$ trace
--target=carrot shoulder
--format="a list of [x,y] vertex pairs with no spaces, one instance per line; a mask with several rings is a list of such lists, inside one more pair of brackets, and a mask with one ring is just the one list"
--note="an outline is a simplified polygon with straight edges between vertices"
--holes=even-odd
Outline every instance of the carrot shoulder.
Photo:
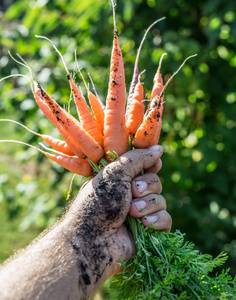
[[114,29],[114,36],[112,52],[111,60],[110,73],[110,77],[106,105],[104,127],[104,144],[105,156],[109,161],[109,157],[106,151],[115,151],[118,155],[122,155],[124,153],[128,151],[128,131],[125,124],[125,79],[124,66],[123,62],[122,53],[118,41],[118,34],[116,26],[114,7],[113,5]]

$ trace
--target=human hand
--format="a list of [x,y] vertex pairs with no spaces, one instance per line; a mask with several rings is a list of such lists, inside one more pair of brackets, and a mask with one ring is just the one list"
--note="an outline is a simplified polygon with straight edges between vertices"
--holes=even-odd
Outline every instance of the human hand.
[[[43,234],[24,250],[14,256],[0,271],[0,281],[4,289],[0,290],[0,299],[56,299],[60,300],[69,299],[90,299],[106,279],[120,271],[119,262],[122,257],[125,261],[135,253],[133,238],[123,223],[128,213],[136,218],[142,218],[143,226],[149,226],[154,224],[157,229],[169,231],[171,224],[171,218],[165,210],[166,206],[164,198],[159,195],[162,188],[159,178],[154,173],[160,169],[161,163],[162,148],[156,146],[149,149],[134,150],[126,153],[103,169],[100,173],[85,184],[65,215],[54,227]],[[136,177],[142,170],[146,170],[144,175]]]
[[[146,227],[154,224],[158,230],[162,230],[169,231],[171,227],[171,216],[165,211],[166,203],[164,198],[160,194],[162,187],[158,176],[151,172],[157,172],[161,167],[161,163],[160,158],[163,152],[162,148],[156,146],[149,149],[141,149],[128,152],[102,170],[101,172],[82,187],[76,199],[69,210],[68,215],[72,221],[75,232],[72,244],[74,250],[83,262],[82,265],[90,265],[91,269],[86,268],[86,276],[85,280],[94,275],[98,281],[101,276],[109,277],[119,272],[120,268],[116,262],[120,261],[121,255],[125,261],[130,258],[135,252],[134,242],[131,235],[123,224],[128,212],[132,216],[138,218],[142,218],[143,225]],[[135,177],[144,169],[146,173],[141,176]]]

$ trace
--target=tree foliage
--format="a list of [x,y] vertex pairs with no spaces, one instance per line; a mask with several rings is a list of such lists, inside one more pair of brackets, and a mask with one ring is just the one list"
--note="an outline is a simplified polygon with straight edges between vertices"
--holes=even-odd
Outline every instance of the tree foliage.
[[[160,173],[163,184],[163,194],[167,200],[168,209],[173,219],[173,230],[178,229],[187,233],[188,239],[198,245],[200,250],[216,256],[222,251],[227,251],[230,257],[228,261],[232,274],[236,274],[236,204],[236,127],[236,94],[235,90],[236,76],[236,22],[235,15],[236,1],[224,0],[189,1],[185,0],[170,1],[158,0],[118,0],[116,9],[118,28],[125,64],[127,91],[131,80],[136,51],[146,28],[156,19],[166,16],[166,20],[156,25],[147,36],[140,58],[140,70],[146,69],[143,79],[146,93],[149,99],[153,79],[161,54],[167,52],[167,56],[163,62],[162,71],[165,81],[176,70],[185,57],[195,53],[199,55],[187,63],[166,90],[162,134],[160,142],[164,148],[163,167]],[[92,75],[99,94],[105,100],[107,90],[113,31],[111,6],[108,0],[75,0],[67,1],[28,0],[6,1],[0,7],[0,18],[2,26],[0,30],[0,78],[15,73],[28,74],[27,70],[10,59],[8,53],[9,49],[14,56],[17,52],[23,56],[36,74],[43,87],[61,103],[67,106],[70,93],[65,71],[58,56],[48,42],[35,38],[35,34],[44,35],[54,40],[63,55],[70,70],[75,70],[74,59],[74,52],[76,48],[79,65]],[[32,150],[20,146],[0,145],[1,156],[0,161],[0,201],[5,204],[11,218],[24,212],[24,219],[20,224],[22,231],[31,226],[36,226],[40,229],[53,222],[61,212],[66,203],[65,199],[71,175]],[[42,115],[35,104],[27,80],[20,78],[12,78],[0,83],[0,116],[20,121],[35,131],[57,135],[53,127]],[[16,126],[1,123],[0,139],[14,138],[35,144],[40,140]],[[76,178],[74,193],[81,182],[82,178]],[[80,76],[76,76],[77,81],[85,92]],[[77,113],[72,103],[70,107],[72,113]]]

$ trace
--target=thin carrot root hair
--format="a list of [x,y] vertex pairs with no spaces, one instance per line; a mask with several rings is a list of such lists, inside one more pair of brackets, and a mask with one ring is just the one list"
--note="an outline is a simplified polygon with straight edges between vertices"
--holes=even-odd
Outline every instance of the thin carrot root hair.
[[32,78],[32,80],[37,82],[38,84],[38,81],[35,74],[32,70],[28,64],[20,55],[20,54],[17,53],[16,55],[20,58],[22,62],[21,62],[12,56],[11,52],[9,50],[8,52],[9,56],[13,59],[12,60],[16,62],[16,63],[21,65],[28,69]]
[[88,161],[85,159],[81,159],[77,157],[73,156],[69,156],[64,154],[60,154],[56,155],[57,154],[51,154],[40,149],[32,145],[28,144],[24,142],[13,140],[0,140],[0,142],[8,142],[21,144],[32,148],[40,152],[51,159],[62,167],[74,173],[84,176],[88,177],[92,174],[92,170],[90,165]]
[[139,75],[138,78],[138,82],[141,82],[141,78],[142,74],[143,74],[147,71],[146,70],[145,68]]
[[13,140],[0,140],[1,143],[6,142],[21,144],[25,146],[27,146],[36,150],[42,153],[43,154],[47,153],[46,152],[37,147],[21,141]]
[[117,25],[116,21],[116,17],[114,16],[116,16],[115,12],[116,2],[115,4],[114,0],[111,0],[112,7],[113,13],[113,17],[114,31],[115,36],[118,36]]
[[67,67],[64,59],[61,53],[56,46],[53,41],[46,37],[45,36],[35,35],[36,38],[39,38],[44,39],[50,42],[54,48],[55,50],[59,55],[61,59],[65,69],[67,73],[67,75],[70,75],[69,71]]
[[160,71],[163,59],[166,54],[167,56],[167,53],[163,53],[161,56],[158,67],[157,72],[158,73],[160,73]]
[[42,134],[40,134],[30,129],[21,123],[17,121],[9,119],[0,119],[1,123],[2,121],[6,121],[14,123],[18,125],[19,125],[27,130],[33,134],[37,135],[38,136],[42,137]]
[[20,59],[23,63],[22,65],[26,67],[26,69],[27,67],[34,81],[38,82],[38,81],[35,74],[32,70],[32,68],[30,68],[30,67],[26,60],[24,60],[22,56],[18,53],[16,53],[16,54]]
[[186,58],[179,67],[172,75],[167,81],[164,86],[161,92],[159,97],[162,97],[167,87],[170,82],[174,77],[182,68],[188,59],[189,61],[189,59],[194,57],[198,55],[196,54],[192,55],[191,55]]
[[[152,102],[155,103],[158,99],[163,97],[165,91],[168,85],[174,77],[182,68],[186,62],[188,60],[193,57],[197,56],[197,54],[193,54],[195,55],[192,55],[186,58],[179,67],[171,76],[167,81],[163,87],[163,88],[160,93],[158,97],[156,97],[153,99],[152,99],[150,104],[151,104],[153,107]],[[147,118],[149,117],[149,113],[144,117]],[[152,110],[150,106],[150,112],[151,114],[151,110]],[[162,56],[163,58],[163,55]],[[160,64],[159,65],[160,67]]]
[[48,148],[46,149],[60,154],[64,154],[66,155],[73,156],[75,155],[71,149],[69,147],[66,142],[63,141],[47,135],[41,134],[38,133],[30,129],[17,121],[9,119],[0,119],[0,121],[6,121],[14,123],[21,126],[33,134],[38,136],[42,138],[47,144],[53,148],[54,149]]
[[94,83],[90,74],[88,73],[87,73],[89,77],[94,91],[97,98],[98,99],[103,110],[105,110],[105,106],[98,94],[95,87]]
[[[78,71],[82,79],[88,94],[89,90],[90,92],[89,88],[88,84],[87,84],[83,75],[81,71],[82,67],[80,69],[78,65],[78,67]],[[78,64],[78,62],[76,59],[77,63]]]
[[140,43],[139,48],[138,48],[135,62],[134,67],[132,79],[130,86],[128,98],[127,105],[126,113],[126,117],[127,117],[129,109],[130,103],[131,100],[134,92],[135,87],[138,81],[138,62],[142,47],[148,33],[153,26],[157,23],[165,19],[167,17],[163,17],[155,21],[149,26],[145,32],[143,37]]
[[13,74],[9,75],[1,79],[0,78],[0,82],[1,82],[9,78],[14,77],[23,77],[27,79],[30,83],[30,85],[32,93],[33,93],[34,90],[33,89],[32,79],[31,79],[27,76],[23,74]]
[[52,148],[47,147],[47,146],[40,142],[39,141],[39,145],[45,149],[45,150],[53,152],[59,155],[64,154],[64,153],[58,151]]

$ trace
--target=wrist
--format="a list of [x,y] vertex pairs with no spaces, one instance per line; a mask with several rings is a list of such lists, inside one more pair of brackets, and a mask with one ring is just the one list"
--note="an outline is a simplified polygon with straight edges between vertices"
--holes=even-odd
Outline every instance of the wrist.
[[114,274],[114,264],[112,263],[113,259],[108,249],[107,237],[103,233],[98,231],[97,228],[91,228],[85,218],[83,220],[77,213],[75,214],[68,212],[68,214],[59,225],[57,230],[64,232],[67,231],[66,235],[67,243],[72,252],[73,260],[78,272],[78,285],[82,287],[83,293],[87,295],[86,299],[95,293],[104,282]]

